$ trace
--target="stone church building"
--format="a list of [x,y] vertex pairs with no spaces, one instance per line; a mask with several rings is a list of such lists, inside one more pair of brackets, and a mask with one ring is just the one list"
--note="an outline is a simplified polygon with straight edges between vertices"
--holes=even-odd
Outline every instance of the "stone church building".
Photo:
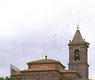
[[17,80],[88,80],[88,73],[89,69],[87,68],[89,68],[88,61],[88,51],[89,43],[84,40],[81,35],[79,28],[77,28],[76,32],[72,40],[70,40],[68,45],[69,47],[69,62],[68,64],[69,70],[66,70],[64,65],[63,64],[56,60],[51,59],[47,59],[47,56],[45,56],[45,59],[38,60],[34,61],[31,61],[27,63],[28,67],[28,69],[22,70],[17,69],[17,68],[12,65],[11,66],[11,77],[15,78]]

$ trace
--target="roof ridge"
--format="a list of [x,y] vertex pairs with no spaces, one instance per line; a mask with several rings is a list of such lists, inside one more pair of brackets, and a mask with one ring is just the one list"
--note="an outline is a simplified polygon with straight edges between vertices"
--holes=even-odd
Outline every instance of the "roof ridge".
[[51,59],[38,59],[40,60],[31,61],[26,64],[33,63],[38,63],[39,62],[44,63],[44,61],[51,62],[59,62],[59,61]]

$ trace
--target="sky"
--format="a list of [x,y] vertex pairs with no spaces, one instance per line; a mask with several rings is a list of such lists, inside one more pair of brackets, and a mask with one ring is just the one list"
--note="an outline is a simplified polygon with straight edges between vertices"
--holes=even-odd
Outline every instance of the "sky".
[[48,58],[58,60],[66,66],[66,69],[68,69],[69,50],[68,47],[69,40],[72,40],[73,37],[77,28],[77,24],[78,24],[82,35],[84,39],[90,43],[90,46],[88,50],[88,54],[89,72],[89,78],[95,78],[95,63],[94,58],[95,54],[95,40],[94,36],[95,28],[95,0],[0,0],[0,76],[9,76],[10,74],[10,64],[12,64],[20,69],[20,70],[27,69],[27,62],[45,58],[46,53],[48,57]]

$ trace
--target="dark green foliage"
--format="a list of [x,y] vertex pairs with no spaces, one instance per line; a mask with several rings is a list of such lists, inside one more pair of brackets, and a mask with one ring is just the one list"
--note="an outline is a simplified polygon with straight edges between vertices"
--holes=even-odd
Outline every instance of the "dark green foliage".
[[3,78],[5,77],[0,77],[0,80],[16,80],[10,77],[7,77]]
[[0,80],[6,80],[2,77],[0,77]]
[[87,42],[85,42],[87,48],[89,48],[89,43]]

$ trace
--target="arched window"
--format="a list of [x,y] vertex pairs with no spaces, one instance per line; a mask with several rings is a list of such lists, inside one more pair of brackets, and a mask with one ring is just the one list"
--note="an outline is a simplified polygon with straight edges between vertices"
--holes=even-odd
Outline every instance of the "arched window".
[[79,51],[80,50],[76,49],[74,55],[74,59],[75,61],[79,61],[80,59]]

